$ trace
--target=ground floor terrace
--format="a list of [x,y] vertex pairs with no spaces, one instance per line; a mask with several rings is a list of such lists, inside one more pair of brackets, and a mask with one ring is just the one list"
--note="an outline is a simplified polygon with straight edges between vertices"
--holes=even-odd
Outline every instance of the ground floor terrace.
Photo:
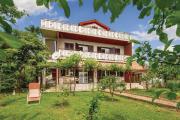
[[106,76],[112,75],[116,77],[117,78],[117,82],[125,82],[127,86],[126,87],[128,90],[131,86],[131,88],[138,88],[143,89],[143,87],[141,83],[141,78],[144,71],[140,71],[136,70],[127,72],[122,72],[106,70],[101,70],[97,69],[88,71],[85,70],[81,67],[76,67],[78,68],[70,69],[58,69],[56,68],[50,69],[47,71],[46,72],[45,79],[42,79],[42,84],[50,88],[59,86],[63,85],[67,85],[71,83],[73,89],[74,81],[76,84],[76,91],[87,91],[91,90],[95,87],[97,86],[97,85],[100,81],[102,79]]

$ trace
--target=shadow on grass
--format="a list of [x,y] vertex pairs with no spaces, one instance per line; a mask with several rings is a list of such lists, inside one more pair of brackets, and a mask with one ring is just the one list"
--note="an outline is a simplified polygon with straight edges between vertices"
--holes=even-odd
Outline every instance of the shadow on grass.
[[111,96],[104,95],[100,97],[100,100],[104,101],[115,102],[119,101],[119,99],[110,97]]
[[53,103],[53,107],[58,108],[68,107],[70,105],[68,100],[67,99],[64,99],[60,100],[55,101],[54,105]]
[[19,97],[21,98],[10,98],[0,101],[0,107],[6,107],[8,105],[13,104],[13,103],[18,101],[19,100],[23,99],[23,97]]
[[102,116],[102,120],[128,120],[124,117],[126,116],[121,115],[121,113],[117,114],[113,114],[110,116]]
[[37,113],[36,113],[31,116],[27,119],[25,120],[32,120],[36,118],[36,117],[42,113],[39,112]]
[[2,115],[1,115],[0,116],[0,120],[3,120],[9,117]]
[[37,116],[41,114],[40,112],[36,113],[19,113],[19,115],[15,114],[17,115],[10,114],[12,115],[3,116],[5,115],[0,115],[0,120],[9,119],[11,120],[14,119],[16,120],[18,118],[20,120],[34,120]]

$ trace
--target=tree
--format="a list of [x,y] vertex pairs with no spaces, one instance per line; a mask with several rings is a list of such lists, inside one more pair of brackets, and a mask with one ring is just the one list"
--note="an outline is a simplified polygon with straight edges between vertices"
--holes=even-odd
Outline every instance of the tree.
[[[13,37],[15,36],[8,34],[12,32],[12,29],[11,24],[17,23],[16,22],[16,20],[20,18],[24,15],[24,12],[22,12],[18,11],[13,2],[13,0],[1,0],[0,3],[0,29],[1,31],[3,30],[4,32],[0,32],[0,61],[5,60],[6,56],[5,52],[4,50],[8,48],[17,48],[21,47],[22,43],[15,38],[17,37]],[[4,33],[5,31],[7,33]]]
[[109,93],[111,94],[112,100],[113,100],[114,91],[118,89],[119,88],[121,89],[119,89],[121,93],[125,88],[125,84],[122,82],[118,83],[117,80],[118,79],[114,76],[107,76],[105,77],[104,78],[100,80],[100,84],[99,84],[102,90],[109,89]]
[[[40,77],[42,68],[41,69],[40,64],[45,63],[47,55],[46,48],[43,44],[37,37],[37,36],[29,32],[19,32],[18,36],[17,37],[19,40],[23,42],[23,45],[19,48],[14,50],[9,51],[8,58],[7,57],[6,61],[2,62],[1,63],[2,66],[7,65],[11,67],[10,71],[12,72],[11,77],[15,79],[16,81],[16,83],[14,87],[17,87],[20,92],[20,89],[24,84],[26,88],[27,83],[28,83],[33,80],[37,80],[39,75]],[[8,76],[9,75],[5,72],[7,69],[7,67],[1,69],[4,76]],[[7,79],[3,79],[3,81],[5,80]]]
[[[58,66],[62,69],[72,69],[73,71],[74,83],[73,81],[74,85],[74,88],[73,95],[75,95],[76,81],[75,74],[75,70],[78,66],[81,60],[81,56],[78,54],[74,54],[60,61]],[[71,80],[70,82],[70,89],[71,87]]]
[[0,3],[0,28],[2,28],[5,32],[10,33],[12,32],[12,29],[11,24],[17,23],[16,22],[16,20],[20,18],[24,15],[24,12],[18,11],[13,2],[13,0],[1,0]]
[[150,89],[149,88],[149,82],[151,82],[153,86],[153,81],[156,76],[155,77],[155,73],[154,73],[150,70],[149,70],[145,73],[144,73],[141,79],[143,81],[145,81],[146,86],[146,90]]
[[25,27],[25,30],[38,35],[42,35],[41,34],[40,28],[33,25],[29,25],[31,26]]
[[108,67],[110,67],[110,71],[113,72],[115,72],[115,76],[117,76],[118,71],[119,72],[123,74],[124,77],[125,68],[122,66],[117,65],[119,64],[112,64]]
[[[88,58],[84,60],[83,65],[84,69],[89,72],[91,72],[96,69],[97,69],[98,65],[97,61],[96,60],[91,58]],[[94,90],[94,80],[93,82],[93,92]]]
[[95,96],[94,96],[90,102],[89,110],[86,120],[98,120],[98,115],[97,114],[99,110],[99,96],[97,95]]

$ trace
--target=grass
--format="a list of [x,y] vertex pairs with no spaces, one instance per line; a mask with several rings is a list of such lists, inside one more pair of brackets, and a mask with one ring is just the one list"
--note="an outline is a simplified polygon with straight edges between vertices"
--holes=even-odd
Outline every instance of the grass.
[[[150,97],[154,97],[155,93],[155,90],[165,89],[167,88],[152,88],[148,90],[142,89],[135,89],[127,90],[128,93],[131,93],[137,95],[146,96]],[[176,92],[177,96],[177,99],[176,100],[172,100],[178,102],[180,99],[179,100],[180,96],[180,91],[178,91]],[[167,97],[165,94],[161,96],[163,99],[167,99]]]
[[[29,106],[26,102],[26,95],[24,94],[13,96],[11,96],[1,97],[0,102],[0,120],[83,120],[85,115],[88,111],[88,109],[89,103],[95,93],[96,92],[79,92],[74,96],[70,96],[67,98],[68,102],[68,106],[61,107],[57,107],[57,101],[59,101],[63,100],[63,96],[59,96],[59,93],[43,93],[42,96],[41,103],[39,104],[29,104]],[[106,99],[109,97],[105,97],[105,98],[100,100],[100,109],[99,116],[100,114],[102,120],[170,120],[180,120],[180,114],[174,110],[169,109],[160,107],[150,104],[143,102],[133,100],[117,96],[115,96],[116,101],[112,102],[111,99]]]

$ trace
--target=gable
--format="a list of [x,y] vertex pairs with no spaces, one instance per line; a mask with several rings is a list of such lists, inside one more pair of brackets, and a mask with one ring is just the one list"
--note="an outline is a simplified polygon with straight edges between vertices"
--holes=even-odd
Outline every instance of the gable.
[[102,23],[96,20],[90,20],[88,21],[80,22],[79,25],[82,26],[93,28],[97,29],[101,29],[109,31],[111,29],[109,27]]

